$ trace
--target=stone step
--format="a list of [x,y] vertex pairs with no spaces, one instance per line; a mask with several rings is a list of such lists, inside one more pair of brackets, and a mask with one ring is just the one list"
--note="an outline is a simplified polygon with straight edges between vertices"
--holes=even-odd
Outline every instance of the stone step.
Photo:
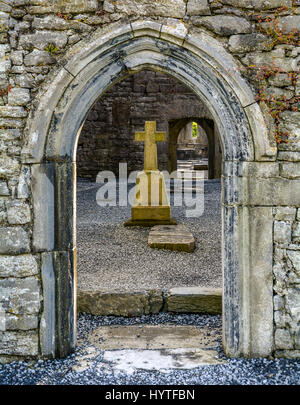
[[208,165],[206,164],[194,164],[193,169],[196,170],[208,170]]
[[220,288],[190,287],[178,287],[170,290],[166,298],[166,306],[168,312],[183,313],[201,313],[218,314],[222,313],[222,289]]
[[160,312],[185,313],[197,313],[218,314],[222,313],[222,288],[192,287],[178,287],[171,289],[166,293],[161,290],[156,289],[143,291],[112,291],[90,290],[79,290],[77,296],[78,308],[78,312],[85,312],[93,315],[112,316],[134,317],[146,314],[156,314]]

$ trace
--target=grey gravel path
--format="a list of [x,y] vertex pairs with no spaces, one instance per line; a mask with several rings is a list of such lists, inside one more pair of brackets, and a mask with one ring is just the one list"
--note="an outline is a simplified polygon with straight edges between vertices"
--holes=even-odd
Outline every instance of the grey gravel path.
[[[155,386],[160,385],[300,385],[300,360],[277,359],[273,360],[263,359],[227,359],[222,352],[220,340],[217,348],[219,357],[226,360],[224,364],[202,366],[187,370],[147,371],[140,369],[132,373],[116,370],[108,365],[104,368],[103,361],[104,352],[100,350],[93,352],[87,343],[82,343],[73,354],[64,359],[51,360],[45,361],[40,360],[36,364],[25,362],[16,362],[6,365],[0,365],[0,384],[19,385],[149,385]],[[195,325],[200,328],[206,326],[214,333],[221,329],[221,320],[220,316],[198,315],[175,315],[160,313],[162,314],[135,318],[93,317],[89,315],[80,314],[78,325],[78,336],[84,342],[91,331],[102,325],[167,324],[186,325]]]
[[150,289],[158,288],[166,291],[173,287],[194,286],[222,287],[221,262],[221,219],[220,196],[221,187],[219,181],[205,181],[204,189],[205,202],[203,215],[196,218],[186,218],[185,213],[186,207],[172,207],[172,216],[176,218],[178,222],[186,224],[196,239],[196,250],[192,253],[166,251],[148,248],[147,243],[149,228],[131,227],[124,227],[123,223],[130,217],[130,207],[100,207],[96,202],[96,194],[99,188],[99,184],[83,181],[78,181],[77,196],[77,238],[78,260],[78,289],[87,290],[100,289],[104,291],[113,289],[127,291]]

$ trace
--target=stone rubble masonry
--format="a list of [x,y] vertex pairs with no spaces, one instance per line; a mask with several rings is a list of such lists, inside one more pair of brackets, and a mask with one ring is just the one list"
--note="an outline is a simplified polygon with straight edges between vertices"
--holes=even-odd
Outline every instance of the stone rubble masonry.
[[275,334],[275,352],[276,356],[281,357],[298,358],[300,346],[299,337],[300,309],[300,220],[299,208],[289,207],[279,207],[274,210],[274,236],[275,250],[273,271],[274,277],[274,311]]
[[[43,93],[55,80],[59,81],[61,68],[65,66],[65,78],[73,75],[67,71],[68,56],[82,48],[84,41],[89,44],[98,32],[110,31],[112,23],[130,23],[132,27],[139,25],[138,19],[150,21],[143,34],[150,32],[153,25],[165,24],[159,32],[167,40],[172,40],[172,28],[182,35],[175,40],[180,46],[189,34],[201,39],[206,32],[232,56],[241,73],[254,91],[258,85],[248,65],[262,66],[267,65],[282,69],[282,73],[270,78],[266,83],[266,91],[291,97],[299,95],[300,82],[293,84],[286,72],[290,73],[298,71],[300,48],[292,45],[276,44],[271,48],[269,39],[260,33],[253,15],[273,16],[276,9],[283,6],[289,7],[279,18],[279,25],[285,33],[299,27],[300,5],[293,6],[292,0],[156,0],[104,0],[14,0],[1,2],[0,7],[0,273],[1,305],[5,307],[6,330],[0,330],[0,361],[16,356],[27,357],[41,357],[38,326],[41,322],[42,287],[39,281],[42,277],[39,256],[32,251],[49,252],[46,248],[35,249],[31,240],[36,213],[32,212],[32,164],[21,160],[21,150],[26,144],[28,135],[33,143],[38,133],[34,132],[28,134],[26,125],[30,121]],[[248,192],[243,201],[235,201],[236,196],[226,196],[233,211],[238,204],[245,206],[265,206],[273,210],[273,228],[274,354],[279,357],[300,358],[299,315],[300,263],[300,178],[299,174],[300,152],[299,111],[289,111],[281,113],[280,130],[290,131],[289,143],[278,145],[277,160],[256,164],[261,168],[240,179]],[[104,136],[96,145],[92,138],[90,148],[102,150],[103,161],[120,149],[120,140],[114,137],[109,144],[107,132],[96,129],[95,133]],[[39,175],[46,181],[34,186],[42,190],[51,186],[51,179],[46,179],[51,169]],[[151,80],[144,102],[149,104],[150,92],[158,94],[156,80]],[[127,110],[116,103],[113,114],[115,118],[126,116]],[[128,98],[128,81],[125,80],[123,98]],[[54,102],[52,98],[44,109],[51,108]],[[272,137],[271,122],[265,113]],[[46,126],[51,123],[41,121],[41,125]],[[40,206],[40,215],[44,214]]]

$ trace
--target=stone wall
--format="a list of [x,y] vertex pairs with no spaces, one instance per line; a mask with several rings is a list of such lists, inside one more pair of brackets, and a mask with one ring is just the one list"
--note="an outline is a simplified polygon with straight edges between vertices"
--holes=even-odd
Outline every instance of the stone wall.
[[168,76],[158,72],[144,70],[128,78],[112,87],[94,106],[88,115],[79,138],[77,153],[77,170],[78,176],[95,178],[100,170],[110,170],[117,174],[119,162],[128,162],[128,171],[141,170],[143,166],[143,143],[134,142],[134,132],[143,131],[145,121],[157,121],[157,130],[167,132],[167,142],[157,144],[159,170],[168,170],[168,124],[170,120],[193,117],[204,118],[211,118],[210,114],[194,93],[179,82]]
[[[39,105],[40,97],[54,81],[62,66],[66,65],[65,54],[72,55],[73,49],[84,38],[88,41],[102,29],[117,21],[123,22],[143,19],[165,24],[161,34],[167,40],[169,34],[168,27],[173,26],[182,40],[179,44],[183,44],[186,35],[208,33],[232,56],[241,73],[256,94],[260,89],[276,98],[289,100],[292,107],[280,113],[275,122],[270,115],[266,101],[261,100],[260,105],[272,137],[280,131],[290,133],[288,142],[278,144],[277,165],[280,169],[280,174],[271,174],[272,162],[266,162],[262,176],[266,178],[265,183],[257,182],[257,188],[253,188],[251,206],[264,205],[265,200],[272,201],[274,213],[274,355],[299,358],[300,353],[299,330],[299,294],[300,230],[299,201],[300,155],[300,123],[299,102],[300,80],[298,75],[300,51],[299,40],[291,36],[294,29],[299,30],[300,20],[300,5],[298,0],[160,0],[156,1],[136,0],[99,1],[95,0],[3,0],[0,5],[0,221],[0,360],[7,361],[17,358],[42,356],[41,341],[44,322],[45,291],[41,283],[41,258],[44,250],[33,245],[32,234],[36,222],[33,211],[32,189],[37,186],[31,178],[35,165],[21,159],[21,150],[29,142],[36,142],[37,132],[28,133],[26,129]],[[266,34],[263,30],[267,23],[258,21],[258,15],[273,18],[284,35],[290,35],[290,40]],[[264,75],[260,82],[257,77],[255,69],[267,65],[274,67],[276,74]],[[46,182],[51,187],[51,178],[45,168],[43,174]],[[268,187],[259,188],[259,184],[268,184]],[[46,272],[43,280],[52,276]],[[41,192],[40,201],[44,201],[45,197]],[[249,182],[257,180],[251,176]],[[66,78],[69,73],[65,67]],[[46,114],[48,106],[44,106]],[[41,122],[41,126],[49,124]]]
[[276,355],[282,357],[289,356],[297,358],[299,354],[300,340],[299,318],[300,310],[300,218],[300,210],[293,207],[282,207],[274,209],[274,240],[275,246],[274,265],[273,269],[274,273],[274,320],[276,328],[275,337],[275,341]]

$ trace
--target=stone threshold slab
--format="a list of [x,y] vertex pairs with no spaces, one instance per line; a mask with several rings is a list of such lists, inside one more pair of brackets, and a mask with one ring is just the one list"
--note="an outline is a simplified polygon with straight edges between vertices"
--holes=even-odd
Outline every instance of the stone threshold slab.
[[131,317],[140,316],[146,314],[156,314],[160,312],[185,313],[222,314],[222,288],[188,287],[178,287],[169,290],[167,293],[157,289],[144,291],[121,291],[79,290],[77,298],[78,306],[78,312],[84,312],[94,315]]

